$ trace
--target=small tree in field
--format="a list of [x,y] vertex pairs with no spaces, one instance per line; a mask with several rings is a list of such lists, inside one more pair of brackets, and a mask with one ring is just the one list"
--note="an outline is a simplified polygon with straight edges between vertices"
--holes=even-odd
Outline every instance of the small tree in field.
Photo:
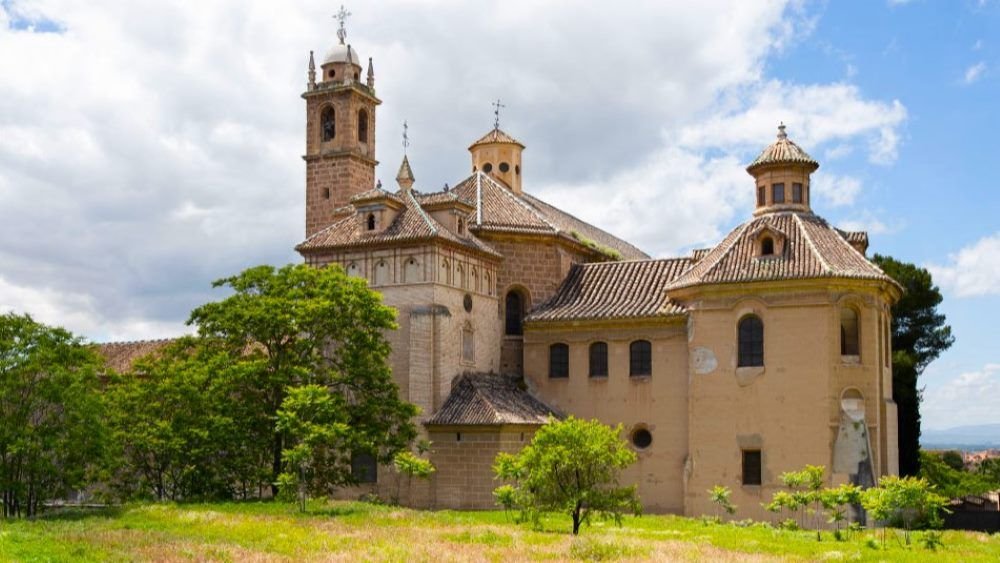
[[722,512],[732,515],[736,510],[736,506],[732,503],[731,498],[732,491],[728,487],[717,485],[708,491],[711,501],[716,504],[716,520],[721,522],[722,518]]
[[398,475],[396,492],[394,502],[399,503],[402,478],[406,476],[408,494],[411,494],[410,503],[412,507],[412,481],[414,477],[421,479],[429,479],[436,469],[430,460],[421,457],[409,451],[401,451],[394,456],[393,465]]
[[[862,494],[861,501],[864,507],[875,520],[887,524],[894,519],[898,519],[903,523],[906,545],[910,544],[910,531],[916,520],[924,518],[932,528],[941,525],[940,514],[948,500],[932,491],[933,487],[923,478],[888,476],[882,478],[878,487],[865,490]],[[885,545],[885,528],[883,528],[882,540]]]
[[573,521],[573,535],[578,534],[581,523],[588,522],[594,514],[604,518],[612,518],[620,524],[622,514],[628,512],[639,514],[641,510],[635,486],[620,487],[618,473],[636,461],[636,455],[621,437],[622,426],[611,427],[594,420],[588,421],[571,417],[562,421],[551,420],[538,431],[530,444],[517,454],[500,453],[496,458],[494,470],[498,478],[513,482],[497,489],[494,496],[506,508],[519,508],[524,516],[537,522],[542,512],[557,512],[569,514]]

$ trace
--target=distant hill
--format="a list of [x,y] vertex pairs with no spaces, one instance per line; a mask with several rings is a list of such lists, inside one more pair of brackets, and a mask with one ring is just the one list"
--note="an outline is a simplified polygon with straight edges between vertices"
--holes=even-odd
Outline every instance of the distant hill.
[[1000,447],[1000,424],[988,424],[984,425],[972,425],[940,430],[923,430],[920,440],[922,448],[933,449],[983,449]]

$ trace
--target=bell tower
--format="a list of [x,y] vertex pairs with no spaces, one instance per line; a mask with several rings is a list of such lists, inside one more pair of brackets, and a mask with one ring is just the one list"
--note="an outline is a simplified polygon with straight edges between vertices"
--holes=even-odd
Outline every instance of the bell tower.
[[324,57],[318,73],[313,53],[310,52],[307,90],[302,95],[306,102],[306,152],[303,158],[306,163],[306,238],[332,223],[335,210],[346,205],[352,196],[373,189],[375,182],[375,122],[376,107],[382,102],[375,96],[373,63],[369,57],[365,82],[361,80],[362,69],[359,55],[346,40],[345,19],[351,14],[342,8],[336,16],[340,23],[337,33],[339,42],[332,47]]

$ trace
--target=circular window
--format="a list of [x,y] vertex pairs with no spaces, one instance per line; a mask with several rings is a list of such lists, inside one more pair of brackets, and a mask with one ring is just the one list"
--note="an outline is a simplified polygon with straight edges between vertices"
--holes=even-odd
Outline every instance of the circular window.
[[652,439],[651,433],[646,428],[640,428],[633,431],[631,436],[631,440],[634,446],[639,449],[646,449],[651,445]]
[[329,72],[329,77],[333,78],[335,75],[335,70],[331,69]]
[[520,167],[521,166],[517,165],[515,167],[515,173],[518,175],[520,175],[521,172]]
[[471,312],[473,304],[472,296],[469,294],[465,294],[463,301],[463,306],[466,312]]
[[492,172],[493,167],[491,163],[485,163],[482,168],[483,172],[488,174],[488,173]]
[[499,165],[499,170],[504,173],[508,172],[510,168],[509,164],[505,162],[504,162]]

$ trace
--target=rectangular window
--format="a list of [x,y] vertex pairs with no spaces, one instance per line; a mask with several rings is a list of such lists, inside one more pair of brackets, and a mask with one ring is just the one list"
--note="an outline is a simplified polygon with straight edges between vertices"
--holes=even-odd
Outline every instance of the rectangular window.
[[784,183],[777,183],[772,186],[773,195],[772,199],[772,203],[777,204],[786,202],[785,201]]
[[757,194],[757,205],[763,207],[766,203],[766,190],[765,186],[759,186]]
[[651,343],[647,341],[641,340],[630,343],[630,376],[646,376],[651,375]]
[[801,183],[792,183],[793,187],[792,198],[793,203],[803,203],[803,189]]
[[742,485],[762,485],[762,458],[760,450],[742,450]]
[[360,483],[377,483],[377,462],[375,456],[369,453],[355,453],[351,459],[351,469],[352,477]]
[[567,378],[569,375],[569,354],[568,345],[559,343],[550,346],[549,367],[549,374],[550,378]]
[[589,354],[589,377],[608,377],[608,345],[604,342],[595,342],[590,345]]
[[474,363],[475,358],[474,335],[473,331],[467,328],[462,331],[462,361],[466,363]]

